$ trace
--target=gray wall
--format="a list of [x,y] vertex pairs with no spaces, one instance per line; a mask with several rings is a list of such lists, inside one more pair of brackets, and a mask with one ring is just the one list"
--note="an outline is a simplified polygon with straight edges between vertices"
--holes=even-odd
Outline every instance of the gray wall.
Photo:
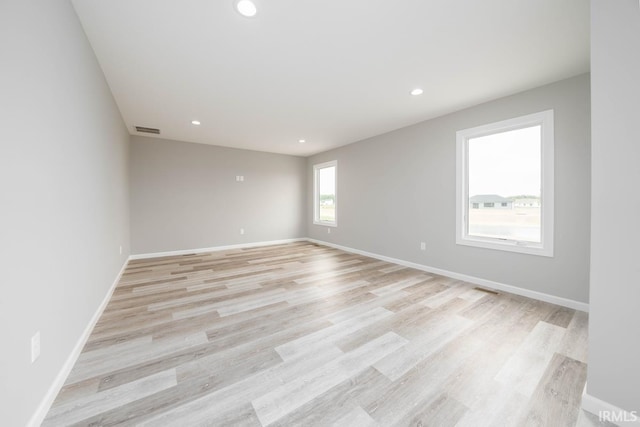
[[[133,136],[131,147],[131,203],[132,253],[138,254],[201,248],[256,242],[305,237],[306,162],[304,158],[152,138]],[[235,182],[236,175],[244,175],[244,182]],[[245,234],[240,236],[239,229],[245,228]]]
[[640,323],[640,251],[637,246],[640,241],[640,200],[637,196],[640,182],[640,140],[638,129],[640,114],[640,10],[637,0],[591,0],[592,31],[591,40],[593,109],[592,114],[592,213],[590,326],[589,331],[588,394],[628,411],[640,411],[640,345],[637,328]]
[[[328,234],[326,227],[313,225],[311,215],[307,216],[309,237],[404,260],[582,302],[588,302],[590,175],[590,116],[589,75],[585,74],[553,84],[501,99],[408,127],[308,158],[308,207],[312,207],[312,164],[338,159],[338,226]],[[456,245],[455,238],[456,131],[548,109],[555,109],[555,256],[551,258]],[[420,251],[420,241],[427,242],[427,251]]]
[[[128,135],[96,59],[70,3],[66,0],[31,1],[19,0],[3,0],[0,4],[0,191],[1,198],[0,221],[0,253],[2,293],[0,300],[0,379],[1,425],[22,426],[32,416],[114,281],[128,254]],[[30,361],[30,338],[37,330],[41,331],[41,356],[33,365]]]

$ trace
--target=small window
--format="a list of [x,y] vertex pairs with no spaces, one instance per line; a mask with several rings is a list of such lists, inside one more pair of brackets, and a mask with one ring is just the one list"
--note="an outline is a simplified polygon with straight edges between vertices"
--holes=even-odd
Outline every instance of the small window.
[[337,160],[320,164],[313,166],[314,174],[314,224],[332,226],[337,226],[337,188],[336,184],[337,178]]
[[[456,240],[457,244],[547,256],[553,256],[553,192],[554,149],[553,110],[543,112],[464,130],[457,132],[457,201]],[[476,209],[477,204],[490,209]]]

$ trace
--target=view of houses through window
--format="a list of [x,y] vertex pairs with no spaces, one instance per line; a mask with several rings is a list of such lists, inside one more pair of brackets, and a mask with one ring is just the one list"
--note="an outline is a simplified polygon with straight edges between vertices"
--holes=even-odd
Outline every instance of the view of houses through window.
[[314,206],[315,210],[314,215],[314,222],[318,224],[331,225],[336,225],[337,209],[336,179],[337,169],[337,163],[334,161],[314,166]]
[[469,197],[468,222],[468,235],[531,242],[541,242],[541,125],[518,129],[468,139],[468,193]]

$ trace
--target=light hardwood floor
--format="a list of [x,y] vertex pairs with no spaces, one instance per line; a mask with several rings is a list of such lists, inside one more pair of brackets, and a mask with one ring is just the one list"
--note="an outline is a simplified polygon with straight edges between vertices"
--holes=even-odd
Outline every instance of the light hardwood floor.
[[130,262],[112,298],[44,422],[44,426],[91,425],[193,426],[198,425],[358,426],[362,425],[481,426],[505,425],[572,426],[587,420],[579,407],[586,376],[587,314],[510,294],[487,292],[456,280],[305,242],[293,244],[143,260]]

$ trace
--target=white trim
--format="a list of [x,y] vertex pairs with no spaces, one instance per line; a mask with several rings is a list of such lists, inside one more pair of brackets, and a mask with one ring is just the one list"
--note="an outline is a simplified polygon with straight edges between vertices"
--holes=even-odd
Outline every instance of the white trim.
[[59,392],[63,386],[69,374],[74,366],[94,328],[110,300],[113,293],[120,280],[120,279],[128,264],[129,258],[123,264],[117,276],[91,319],[84,330],[52,384],[33,415],[27,424],[28,427],[36,427],[41,425],[45,418]]
[[627,411],[622,409],[602,400],[592,396],[587,393],[587,384],[585,384],[582,397],[582,409],[596,416],[600,417],[602,412],[606,412],[610,414],[621,414],[617,415],[623,419],[620,421],[616,421],[615,424],[619,426],[634,426],[636,427],[640,425],[640,413]]
[[133,260],[153,258],[184,255],[219,251],[257,247],[284,244],[298,242],[308,240],[305,238],[294,238],[292,239],[288,239],[269,241],[257,242],[213,247],[181,250],[161,252],[137,254],[129,256],[129,260]]
[[[336,160],[335,160],[313,165],[313,219],[313,224],[322,226],[337,227],[338,207],[338,161]],[[334,182],[335,186],[334,190],[335,194],[334,207],[335,208],[334,215],[334,221],[331,222],[327,221],[323,221],[319,219],[319,181],[318,176],[320,169],[335,167]]]
[[488,288],[502,291],[534,299],[566,307],[581,311],[588,312],[589,308],[588,303],[581,302],[544,293],[518,287],[471,276],[407,261],[351,248],[319,240],[309,238],[308,241],[314,243],[331,247],[342,250],[401,265],[467,282]]
[[[462,245],[514,252],[542,256],[553,257],[554,235],[554,110],[548,110],[540,112],[458,131],[456,135],[456,243]],[[536,243],[469,235],[467,225],[469,213],[468,166],[468,145],[470,139],[524,128],[541,125],[541,185],[542,191],[541,198],[542,202],[541,223],[541,243]]]

